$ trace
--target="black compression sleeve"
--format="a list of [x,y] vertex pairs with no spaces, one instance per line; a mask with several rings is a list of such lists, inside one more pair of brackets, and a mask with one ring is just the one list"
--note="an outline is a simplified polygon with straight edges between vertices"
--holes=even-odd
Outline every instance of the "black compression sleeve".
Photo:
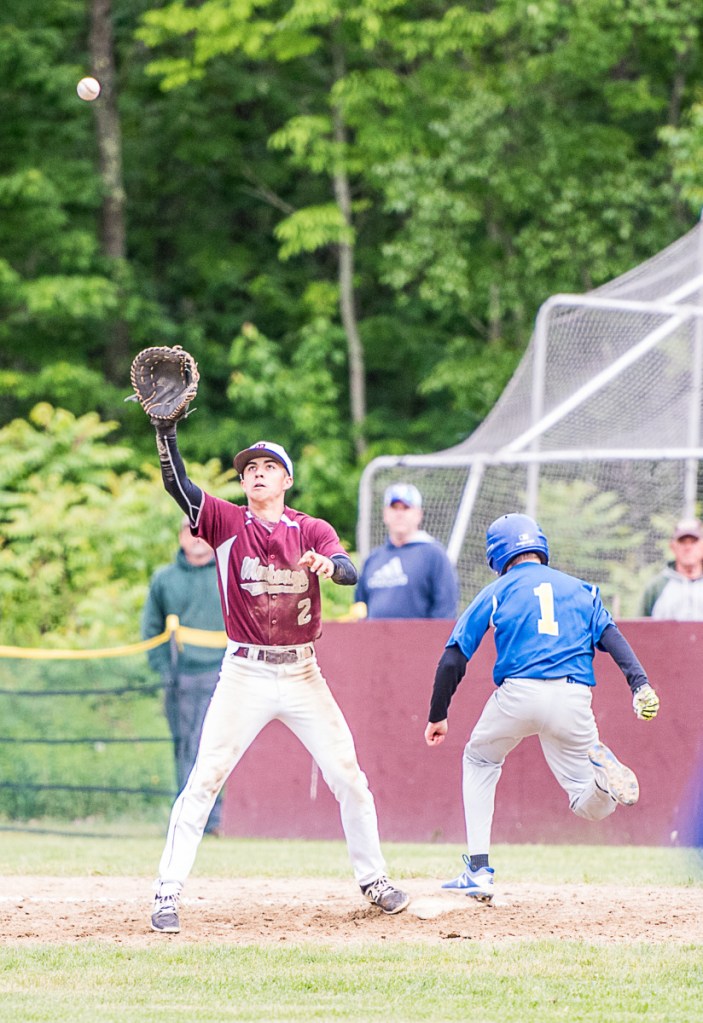
[[597,645],[602,650],[610,655],[623,673],[633,694],[640,687],[648,683],[648,678],[641,664],[637,658],[629,643],[614,623],[606,627]]
[[357,570],[349,557],[344,554],[334,554],[331,559],[335,565],[335,569],[332,576],[332,581],[340,585],[353,585],[357,582],[358,576]]
[[203,491],[188,478],[183,461],[177,446],[176,425],[164,429],[156,429],[156,443],[161,467],[162,477],[165,489],[188,516],[192,526],[196,524],[202,504],[203,496]]
[[446,648],[437,666],[428,719],[431,724],[446,720],[451,699],[465,673],[468,660],[458,646],[453,645]]

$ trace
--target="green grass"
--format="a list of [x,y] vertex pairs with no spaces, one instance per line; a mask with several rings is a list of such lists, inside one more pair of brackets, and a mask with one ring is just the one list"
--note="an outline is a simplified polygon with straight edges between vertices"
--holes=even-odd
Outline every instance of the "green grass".
[[[0,831],[0,875],[33,874],[55,876],[107,875],[151,877],[155,872],[163,847],[166,824],[123,822],[82,822],[71,825],[56,821],[40,821],[26,826],[36,831]],[[655,847],[520,845],[496,845],[490,858],[501,882],[531,880],[540,883],[608,883],[613,877],[632,885],[703,885],[701,862],[689,849]],[[352,876],[343,841],[205,838],[200,847],[192,876],[219,877],[253,876],[276,877],[296,876],[343,878]],[[390,873],[396,878],[446,877],[459,869],[464,846],[456,844],[420,844],[384,842],[383,847]],[[0,824],[0,829],[13,826],[8,823]]]
[[[520,940],[480,943],[462,937],[441,943],[273,946],[159,943],[146,948],[128,948],[91,941],[63,945],[7,944],[0,933],[0,1023],[177,1023],[315,1020],[398,1023],[461,1021],[465,1023],[635,1023],[693,1023],[701,1018],[703,999],[703,946],[678,942],[646,944]],[[75,876],[102,874],[152,877],[162,848],[163,825],[86,822],[70,826],[46,821],[33,825],[45,834],[4,831],[0,839],[0,873]],[[493,858],[500,880],[554,883],[609,882],[619,877],[631,885],[702,885],[699,863],[690,851],[664,848],[500,846],[495,846]],[[207,838],[201,845],[194,876],[299,876],[351,877],[344,843]],[[457,866],[462,846],[386,843],[384,847],[394,877],[444,877]],[[73,836],[49,833],[54,830],[72,830]]]
[[[144,654],[108,659],[32,661],[0,658],[0,716],[4,741],[0,743],[0,813],[14,819],[41,818],[52,814],[65,819],[109,814],[154,815],[162,805],[171,803],[173,797],[149,793],[175,793],[173,746],[163,710],[163,692],[150,688],[159,683],[159,677],[149,670]],[[73,785],[73,790],[51,787]],[[134,792],[115,792],[123,787]]]
[[568,942],[521,942],[486,945],[448,944],[442,947],[420,946],[361,947],[348,950],[203,946],[193,947],[160,946],[151,951],[108,948],[90,943],[66,947],[0,948],[0,1022],[93,1023],[187,1023],[244,1020],[462,1021],[469,1023],[540,1023],[588,1021],[595,1023],[623,1023],[638,1020],[685,1023],[700,1019],[702,990],[700,946],[607,946]]

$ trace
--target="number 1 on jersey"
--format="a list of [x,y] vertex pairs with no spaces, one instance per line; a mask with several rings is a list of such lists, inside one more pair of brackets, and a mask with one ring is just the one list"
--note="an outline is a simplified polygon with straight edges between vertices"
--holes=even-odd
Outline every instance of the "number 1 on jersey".
[[548,582],[544,582],[533,589],[534,595],[538,598],[540,607],[540,617],[538,620],[538,633],[547,635],[554,636],[559,636],[559,627],[554,614],[554,597],[552,585]]

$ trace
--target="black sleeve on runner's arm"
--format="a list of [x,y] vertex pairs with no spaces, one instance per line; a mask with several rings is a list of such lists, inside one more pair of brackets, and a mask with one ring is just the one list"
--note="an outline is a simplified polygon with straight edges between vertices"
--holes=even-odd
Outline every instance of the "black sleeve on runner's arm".
[[437,666],[428,719],[430,723],[437,723],[447,718],[450,701],[465,673],[468,660],[461,650],[457,645],[453,644],[446,648]]
[[202,505],[203,491],[188,478],[183,461],[177,446],[176,424],[164,429],[156,429],[156,442],[161,468],[164,487],[189,518],[191,525],[195,525]]
[[637,658],[629,643],[615,624],[609,624],[602,634],[597,647],[610,655],[623,673],[633,694],[642,686],[648,683],[648,678],[641,664]]
[[345,554],[334,554],[331,559],[335,566],[332,576],[332,581],[340,585],[353,585],[357,582],[358,576],[357,570],[350,558]]

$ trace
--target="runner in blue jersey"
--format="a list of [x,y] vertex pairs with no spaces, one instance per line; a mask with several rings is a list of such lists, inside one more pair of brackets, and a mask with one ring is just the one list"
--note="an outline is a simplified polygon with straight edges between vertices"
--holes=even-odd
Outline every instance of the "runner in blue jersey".
[[600,740],[590,701],[595,680],[593,662],[596,647],[610,654],[624,674],[633,695],[633,706],[637,717],[648,721],[656,716],[660,702],[636,656],[603,604],[597,587],[550,567],[548,541],[536,521],[523,514],[508,514],[496,520],[487,530],[486,555],[489,566],[500,577],[482,590],[462,614],[450,636],[436,673],[425,737],[428,746],[440,745],[448,731],[447,715],[450,701],[487,629],[493,626],[497,658],[493,674],[497,688],[488,700],[466,746],[463,758],[463,794],[468,846],[464,872],[441,887],[489,903],[493,897],[493,869],[488,865],[495,792],[505,758],[527,735],[538,735],[546,761],[558,782],[568,794],[571,811],[588,820],[602,820],[620,805],[633,805],[640,795],[636,777]]

